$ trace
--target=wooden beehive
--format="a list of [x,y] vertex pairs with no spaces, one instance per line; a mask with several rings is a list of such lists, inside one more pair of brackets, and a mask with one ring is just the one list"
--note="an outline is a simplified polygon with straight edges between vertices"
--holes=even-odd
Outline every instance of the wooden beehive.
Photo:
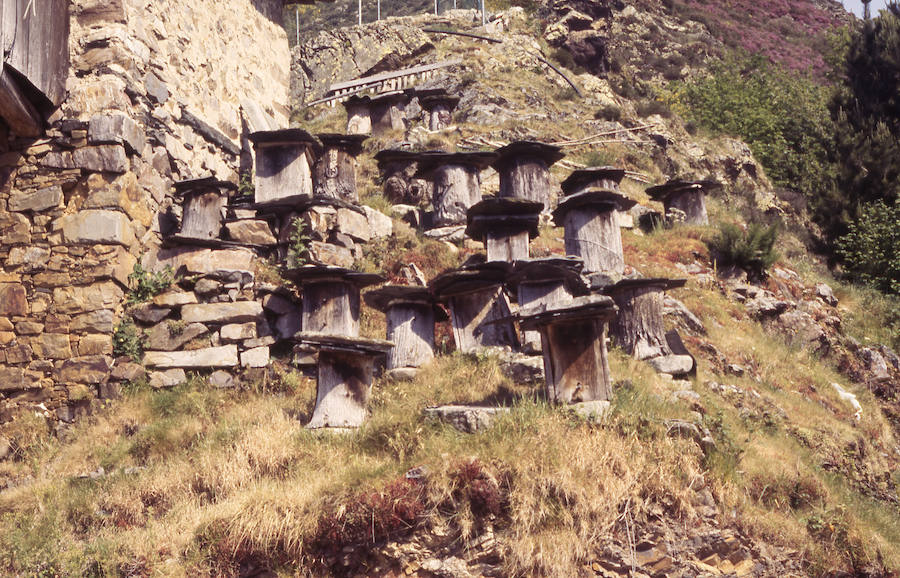
[[577,298],[566,304],[520,310],[520,324],[523,329],[537,329],[541,336],[546,385],[549,399],[559,403],[571,403],[611,399],[613,394],[606,342],[607,323],[615,317],[616,307],[610,297],[593,295]]
[[497,157],[493,164],[500,177],[499,196],[521,198],[542,203],[545,211],[550,209],[552,196],[549,167],[566,156],[559,147],[533,141],[516,141],[497,150]]
[[347,135],[328,133],[316,135],[323,147],[323,152],[316,162],[314,170],[314,196],[319,197],[338,199],[353,203],[359,202],[356,179],[357,156],[362,152],[362,143],[368,138],[364,135]]
[[387,369],[408,367],[415,368],[422,366],[434,357],[434,329],[436,320],[446,320],[446,315],[436,304],[428,288],[421,286],[387,285],[368,292],[364,296],[365,302],[372,307],[385,313],[387,323],[386,338],[396,345],[387,356]]
[[418,160],[418,169],[417,176],[427,178],[431,181],[433,193],[432,202],[434,209],[434,225],[438,227],[465,224],[468,210],[481,200],[480,174],[494,159],[493,153],[435,153],[422,154]]
[[301,129],[284,129],[273,131],[262,131],[253,133],[248,137],[253,142],[256,155],[255,168],[255,201],[257,205],[288,205],[313,197],[312,168],[321,146],[313,136]]
[[499,261],[512,262],[529,258],[529,241],[538,235],[540,218],[543,207],[541,203],[522,199],[493,197],[485,199],[470,207],[467,213],[467,225],[466,234],[472,238],[484,242],[488,261]]
[[567,254],[583,258],[585,271],[592,272],[599,271],[604,272],[623,273],[625,266],[620,227],[616,211],[629,209],[636,202],[616,192],[607,190],[590,190],[565,197],[553,212],[554,221],[565,228],[565,246]]

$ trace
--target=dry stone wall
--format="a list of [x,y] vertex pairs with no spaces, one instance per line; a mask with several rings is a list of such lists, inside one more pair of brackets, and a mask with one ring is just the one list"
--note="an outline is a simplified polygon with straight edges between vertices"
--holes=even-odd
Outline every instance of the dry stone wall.
[[49,118],[47,132],[40,140],[19,138],[0,124],[0,425],[24,410],[36,410],[68,422],[100,396],[110,395],[109,378],[114,369],[112,331],[121,317],[133,264],[156,260],[161,235],[177,212],[169,192],[174,181],[210,175],[237,182],[239,170],[250,165],[249,152],[243,137],[249,127],[266,129],[287,126],[290,58],[286,35],[278,23],[281,0],[213,0],[200,4],[187,0],[73,0],[70,4],[70,61],[64,102]]

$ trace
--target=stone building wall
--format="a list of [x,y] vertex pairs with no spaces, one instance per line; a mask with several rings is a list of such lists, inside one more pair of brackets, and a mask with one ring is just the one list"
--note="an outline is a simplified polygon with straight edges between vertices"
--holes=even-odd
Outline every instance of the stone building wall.
[[95,399],[110,393],[107,383],[114,366],[112,332],[123,311],[129,274],[137,260],[154,260],[172,202],[170,191],[173,181],[212,174],[235,182],[249,155],[242,134],[246,127],[271,128],[287,126],[290,57],[286,35],[278,22],[282,0],[210,0],[199,4],[191,0],[73,0],[70,4],[70,62],[64,102],[49,118],[47,133],[40,139],[21,139],[0,124],[0,426],[21,411],[36,409],[66,422]]

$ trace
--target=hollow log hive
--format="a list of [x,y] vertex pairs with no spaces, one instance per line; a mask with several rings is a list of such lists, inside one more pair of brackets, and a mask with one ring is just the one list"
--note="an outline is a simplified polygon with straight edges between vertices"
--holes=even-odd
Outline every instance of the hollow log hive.
[[346,132],[350,135],[370,135],[372,131],[371,100],[370,96],[361,96],[355,95],[342,102],[347,114],[347,119]]
[[384,196],[393,204],[404,204],[415,205],[432,197],[431,190],[431,183],[427,180],[416,176],[418,159],[424,154],[405,150],[393,149],[387,149],[377,152],[375,156],[382,179]]
[[220,181],[212,177],[181,181],[175,184],[175,194],[183,198],[181,227],[178,234],[174,236],[178,241],[203,243],[219,239],[223,224],[225,208],[228,202],[228,193],[236,189],[235,184],[225,181]]
[[501,198],[491,197],[483,200],[470,207],[467,213],[467,223],[466,234],[471,238],[482,241],[486,248],[487,261],[499,261],[512,262],[529,258],[529,241],[538,235],[540,216],[543,206],[540,202],[514,198]]
[[432,280],[429,285],[436,299],[448,305],[454,337],[457,349],[467,354],[483,347],[493,346],[518,348],[518,337],[512,320],[509,301],[504,291],[503,284],[509,270],[508,264],[503,263],[487,263],[477,267],[446,272]]
[[316,161],[314,169],[314,196],[319,197],[338,199],[353,203],[358,202],[356,179],[357,156],[362,152],[362,144],[366,139],[366,135],[347,135],[328,133],[316,135],[323,146],[323,152]]
[[[551,307],[569,302],[574,296],[583,296],[589,292],[580,272],[584,264],[580,258],[564,257],[551,257],[547,258],[519,261],[515,262],[511,273],[507,280],[507,284],[516,294],[520,311],[543,306]],[[536,329],[522,330],[522,349],[527,353],[537,353],[541,351],[540,332]]]
[[421,286],[386,285],[364,294],[364,299],[367,304],[385,314],[387,323],[386,338],[395,344],[394,348],[387,354],[387,369],[406,368],[418,368],[434,358],[434,336],[435,320],[446,320],[446,314],[436,304],[428,288]]
[[705,198],[707,192],[721,188],[722,184],[711,181],[687,181],[673,180],[661,185],[649,188],[645,191],[651,198],[662,202],[667,217],[675,210],[684,214],[684,224],[695,225],[708,225],[708,219]]
[[404,112],[412,97],[413,92],[405,90],[380,93],[370,98],[368,102],[372,134],[377,135],[396,130],[405,130],[406,126]]
[[541,333],[541,338],[548,398],[559,403],[571,403],[612,399],[612,385],[607,355],[606,336],[608,322],[615,318],[616,308],[611,298],[604,296],[592,295],[574,299],[567,303],[550,306],[544,305],[520,311],[520,325],[525,329],[536,329]]
[[638,279],[624,279],[604,289],[603,293],[610,296],[619,308],[619,313],[612,325],[612,335],[619,346],[635,358],[641,360],[669,355],[673,353],[667,342],[663,316],[663,295],[665,290],[685,286],[685,279],[640,278]]
[[255,201],[257,205],[281,205],[290,204],[313,196],[312,167],[321,147],[317,140],[307,132],[301,129],[285,129],[274,131],[263,131],[252,133],[249,137],[256,151],[256,176]]
[[604,272],[623,273],[625,266],[620,227],[616,211],[632,207],[636,202],[615,191],[598,189],[593,189],[564,197],[553,213],[554,221],[565,228],[565,246],[567,254],[579,256],[584,260],[584,269],[588,272]]
[[422,154],[418,159],[418,167],[417,176],[429,179],[432,185],[432,204],[434,208],[433,224],[437,227],[465,224],[468,210],[482,199],[480,174],[496,157],[491,153],[436,153]]
[[550,209],[552,198],[549,167],[566,156],[559,147],[533,141],[516,141],[496,150],[497,157],[492,166],[498,171],[500,179],[499,197],[521,198],[542,203],[545,211]]
[[426,115],[429,130],[434,131],[439,131],[448,128],[452,123],[452,114],[460,100],[459,96],[451,95],[440,89],[426,90],[427,91],[417,90],[416,93],[420,104]]

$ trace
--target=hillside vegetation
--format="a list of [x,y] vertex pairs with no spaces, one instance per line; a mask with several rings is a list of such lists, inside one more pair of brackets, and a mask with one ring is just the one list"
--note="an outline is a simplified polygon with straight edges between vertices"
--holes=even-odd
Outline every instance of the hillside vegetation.
[[[687,277],[687,285],[670,293],[696,316],[666,315],[698,360],[698,372],[690,381],[665,378],[615,349],[610,358],[616,393],[609,414],[585,416],[546,401],[543,382],[511,377],[499,356],[454,353],[446,325],[438,329],[443,354],[409,382],[376,381],[370,419],[357,432],[333,433],[304,430],[315,401],[315,382],[282,361],[243,379],[238,389],[214,390],[200,374],[175,389],[160,392],[136,382],[101,411],[54,436],[40,416],[19,420],[10,440],[14,459],[0,463],[0,568],[11,576],[293,576],[892,576],[900,572],[900,402],[890,348],[900,345],[896,302],[875,291],[833,279],[822,261],[809,253],[806,213],[770,182],[764,155],[741,141],[685,126],[687,98],[672,100],[673,87],[634,81],[626,95],[621,79],[634,79],[625,66],[616,77],[599,78],[558,52],[554,58],[585,92],[583,99],[533,55],[553,49],[534,33],[544,25],[518,9],[504,13],[508,29],[503,45],[437,35],[426,61],[462,56],[464,63],[431,82],[462,96],[454,131],[434,134],[419,130],[369,140],[359,173],[363,201],[387,212],[371,153],[403,141],[412,148],[487,148],[489,142],[527,138],[566,143],[567,161],[587,165],[615,164],[630,170],[623,191],[656,210],[643,188],[675,176],[714,177],[727,186],[708,202],[712,226],[623,230],[626,263],[646,276]],[[396,220],[394,236],[370,248],[358,267],[397,276],[401,264],[414,263],[430,278],[480,250],[477,244],[433,242]],[[711,250],[726,224],[742,232],[748,223],[779,225],[754,284],[739,270],[721,271]],[[490,427],[469,435],[424,414],[426,406],[473,402],[509,408]],[[346,119],[338,108],[299,110],[294,119],[310,130],[342,130]],[[563,254],[563,230],[547,226],[532,244],[532,256]],[[361,326],[368,337],[384,337],[382,314],[364,308]],[[638,12],[629,26],[681,25]],[[887,379],[866,362],[868,351],[887,359]],[[487,174],[485,191],[497,189],[496,175]],[[570,170],[556,165],[552,173],[557,181]]]

